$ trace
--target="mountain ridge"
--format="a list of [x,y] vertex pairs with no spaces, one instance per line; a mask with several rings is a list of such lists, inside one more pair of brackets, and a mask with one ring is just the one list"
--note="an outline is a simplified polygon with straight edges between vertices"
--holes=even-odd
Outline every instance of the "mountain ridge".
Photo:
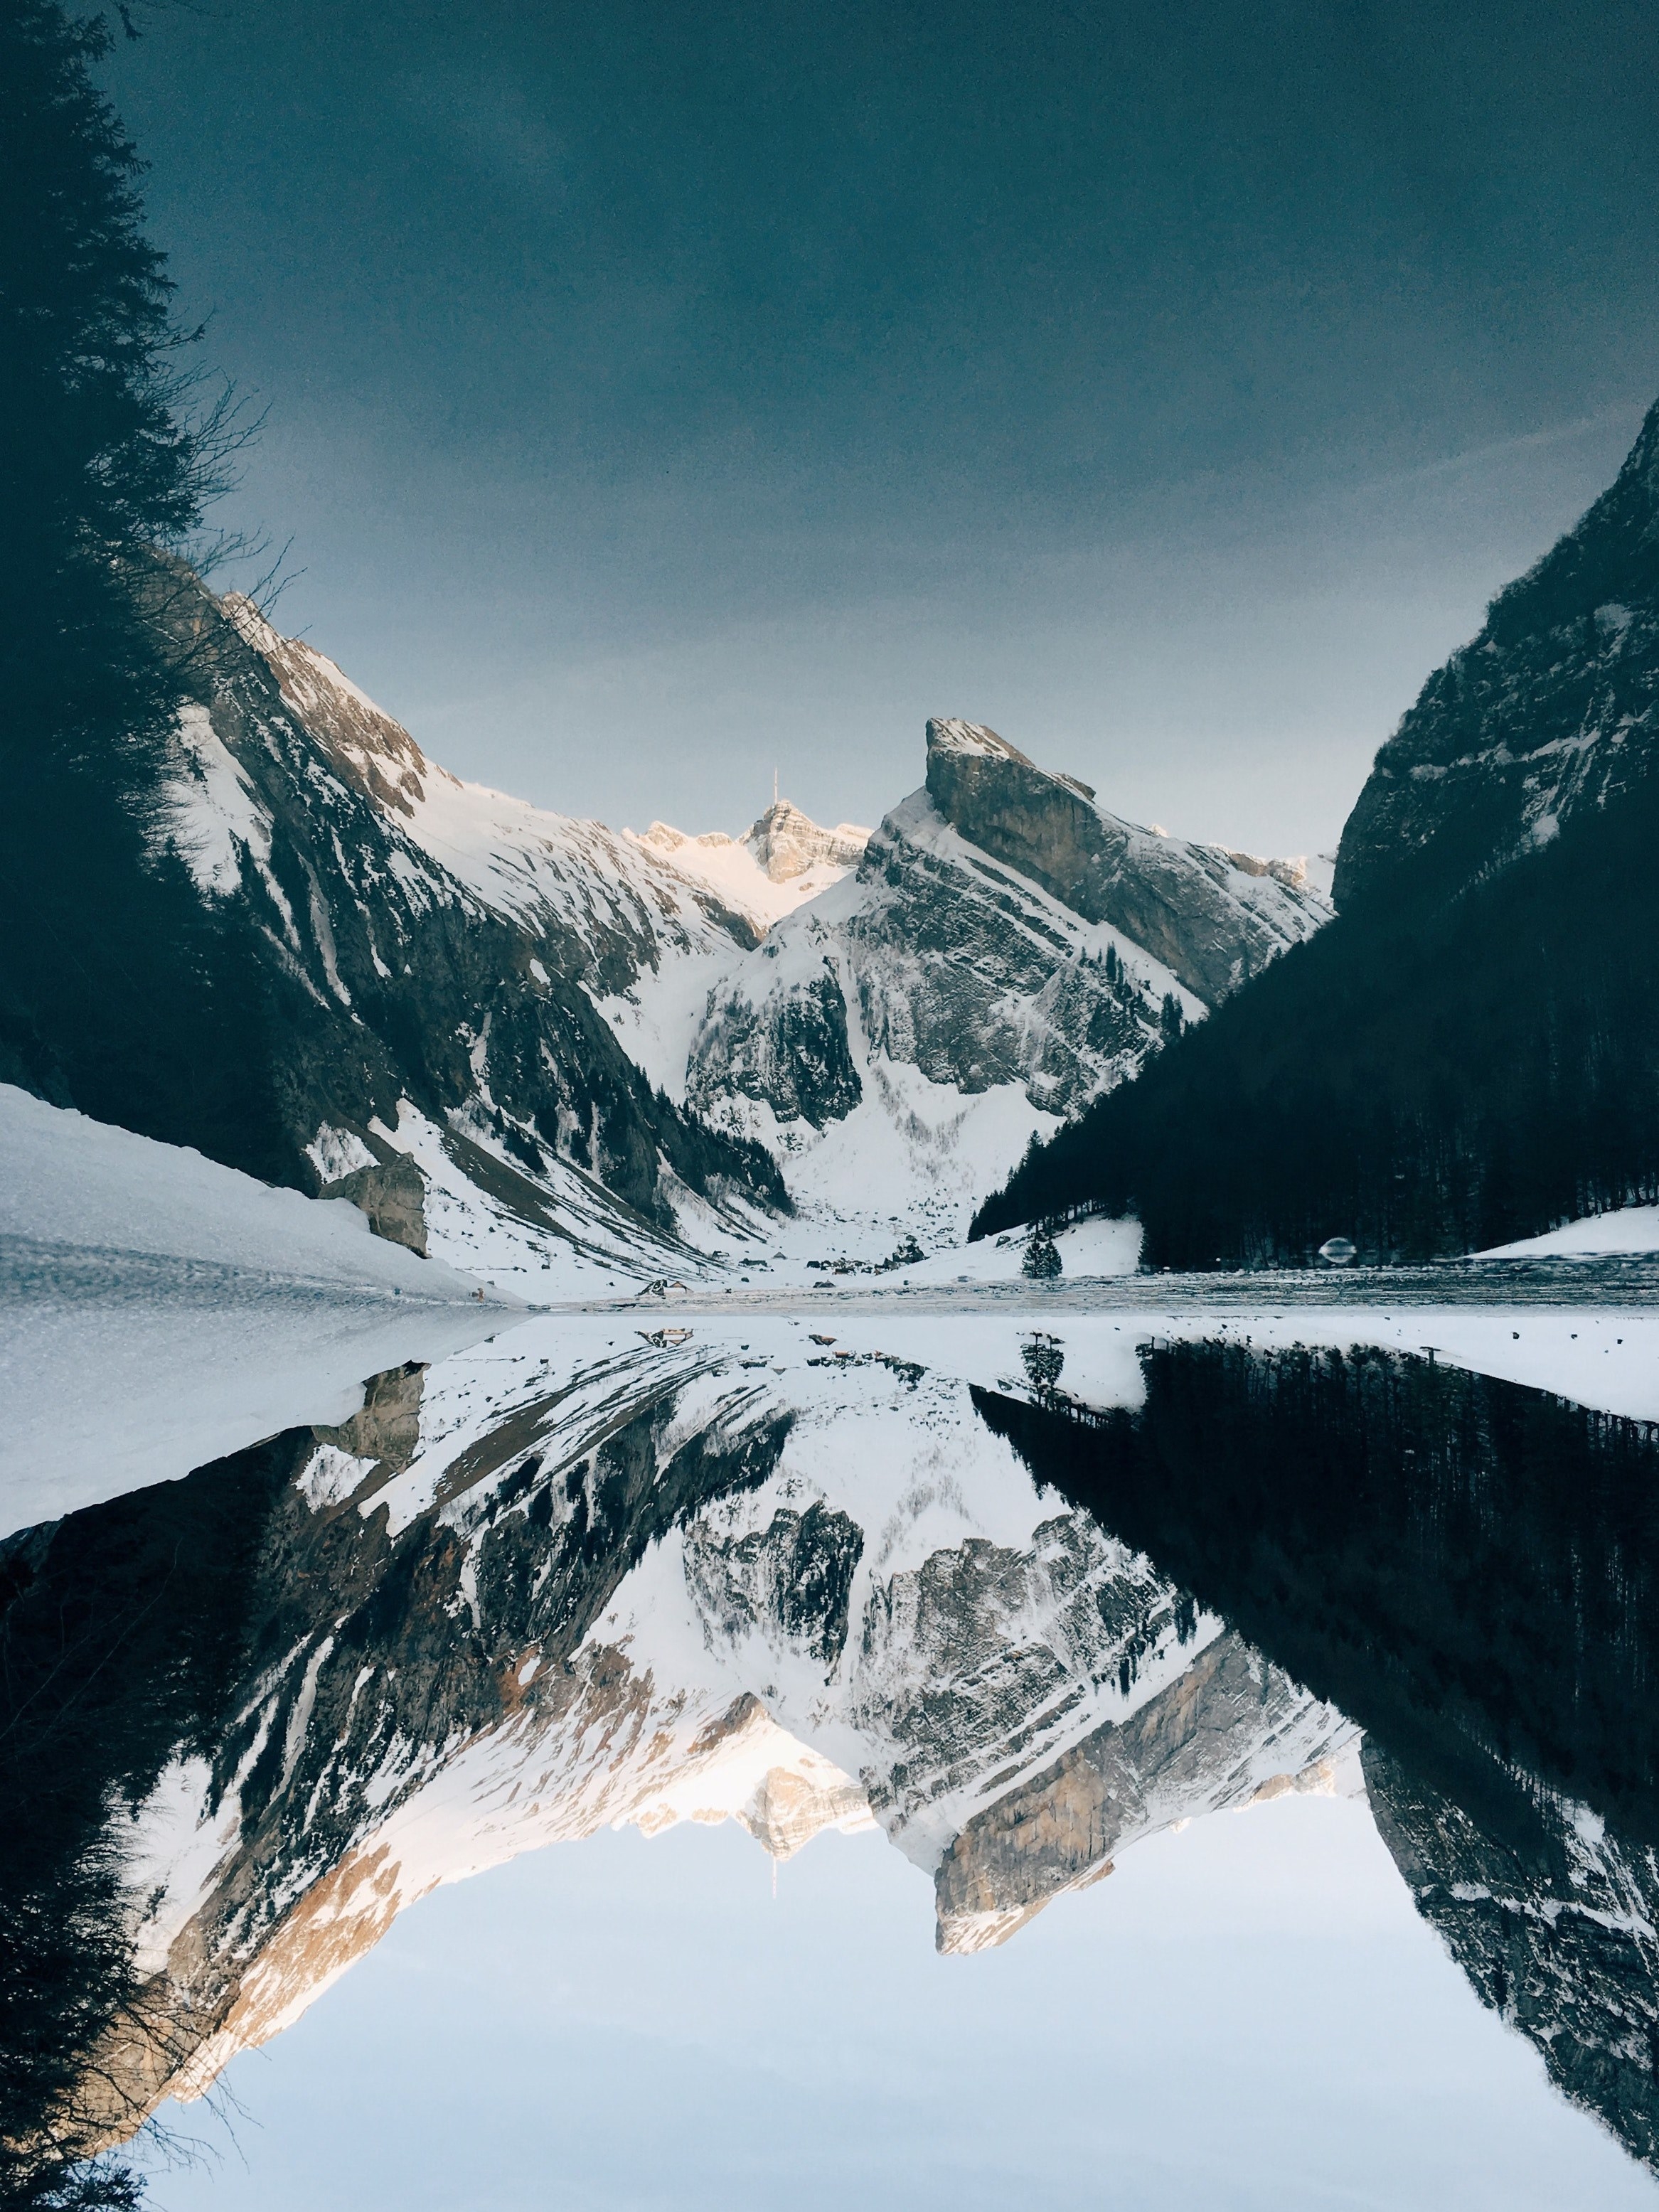
[[1103,1101],[1026,1160],[975,1217],[975,1235],[1081,1208],[1134,1213],[1146,1227],[1147,1263],[1185,1268],[1307,1265],[1334,1235],[1375,1264],[1486,1251],[1589,1215],[1659,1196],[1659,908],[1651,859],[1659,826],[1659,412],[1655,406],[1614,484],[1540,561],[1495,599],[1480,633],[1432,676],[1378,757],[1342,834],[1332,927],[1249,982],[1204,1030],[1178,1042],[1130,1093]]

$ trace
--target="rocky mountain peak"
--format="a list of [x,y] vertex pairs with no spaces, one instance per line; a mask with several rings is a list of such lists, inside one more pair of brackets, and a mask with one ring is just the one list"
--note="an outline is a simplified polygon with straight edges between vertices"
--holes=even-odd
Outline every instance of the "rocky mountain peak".
[[746,917],[760,934],[835,883],[860,860],[872,832],[848,823],[826,830],[787,800],[776,799],[740,837],[718,831],[690,836],[658,819],[643,833],[629,831],[625,835],[689,877],[708,886],[733,910]]
[[757,819],[741,841],[773,882],[788,882],[820,863],[842,868],[857,865],[872,835],[868,828],[843,823],[832,830],[823,828],[788,801],[779,798]]
[[1312,933],[1330,910],[1308,882],[1305,866],[1189,842],[1126,821],[1099,805],[1093,788],[1075,777],[1042,769],[992,729],[964,720],[935,717],[927,726],[927,792],[936,810],[962,837],[1034,881],[1086,921],[1120,929],[1164,964],[1186,987],[1212,1006],[1285,948]]
[[1010,760],[1029,768],[1036,764],[991,728],[954,717],[929,717],[925,731],[929,761],[936,752],[973,757],[988,757]]

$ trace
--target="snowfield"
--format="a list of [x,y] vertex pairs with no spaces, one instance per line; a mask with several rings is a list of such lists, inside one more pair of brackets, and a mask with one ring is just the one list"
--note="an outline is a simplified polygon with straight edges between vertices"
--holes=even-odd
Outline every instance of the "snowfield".
[[1528,1239],[1521,1240],[1472,1255],[1482,1259],[1504,1259],[1542,1256],[1584,1257],[1659,1253],[1659,1206],[1642,1205],[1622,1207],[1601,1215],[1585,1217]]
[[300,1422],[343,1420],[361,1403],[362,1378],[407,1359],[440,1358],[497,1326],[517,1304],[443,1266],[376,1237],[357,1208],[273,1188],[185,1149],[166,1146],[0,1085],[0,1390],[7,1412],[0,1436],[0,1534],[50,1519],[154,1481],[170,1479]]

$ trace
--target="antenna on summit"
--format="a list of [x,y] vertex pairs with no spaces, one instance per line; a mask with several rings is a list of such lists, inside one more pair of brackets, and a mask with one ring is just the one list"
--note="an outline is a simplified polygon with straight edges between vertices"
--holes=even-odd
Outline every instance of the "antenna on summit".
[[774,780],[774,792],[773,806],[775,808],[779,802],[779,774],[777,769],[775,765]]

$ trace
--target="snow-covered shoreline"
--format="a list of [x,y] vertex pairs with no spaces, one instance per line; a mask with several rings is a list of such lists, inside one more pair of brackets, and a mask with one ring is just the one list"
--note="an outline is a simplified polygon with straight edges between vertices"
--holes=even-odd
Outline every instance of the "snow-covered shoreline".
[[356,1208],[270,1188],[187,1150],[159,1144],[0,1085],[0,1535],[196,1468],[299,1423],[342,1421],[361,1403],[363,1380],[398,1363],[445,1356],[496,1327],[518,1303],[486,1291],[457,1272],[375,1237]]

